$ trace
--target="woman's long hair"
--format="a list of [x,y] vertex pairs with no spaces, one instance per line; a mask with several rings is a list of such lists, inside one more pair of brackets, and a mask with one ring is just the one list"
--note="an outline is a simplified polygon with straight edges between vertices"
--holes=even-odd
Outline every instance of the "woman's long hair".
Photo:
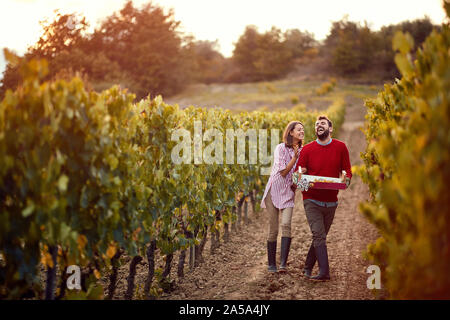
[[[290,134],[290,132],[299,124],[303,126],[301,127],[304,127],[302,123],[299,121],[291,121],[286,127],[283,134],[283,141],[287,147],[293,148],[293,138]],[[300,140],[298,145],[299,145],[300,148],[303,144],[303,140]]]

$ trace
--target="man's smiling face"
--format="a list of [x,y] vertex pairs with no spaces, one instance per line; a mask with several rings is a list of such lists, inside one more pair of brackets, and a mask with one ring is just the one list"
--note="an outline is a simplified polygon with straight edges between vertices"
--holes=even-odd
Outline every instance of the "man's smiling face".
[[325,119],[320,119],[322,120],[317,120],[315,124],[315,132],[317,137],[321,140],[325,140],[332,131],[332,128],[330,128],[328,121]]

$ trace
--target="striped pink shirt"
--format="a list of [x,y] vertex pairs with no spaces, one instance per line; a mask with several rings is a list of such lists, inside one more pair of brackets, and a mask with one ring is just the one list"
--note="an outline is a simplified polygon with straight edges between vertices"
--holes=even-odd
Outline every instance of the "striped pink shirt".
[[279,209],[282,209],[290,207],[294,207],[294,199],[295,193],[291,190],[292,180],[292,175],[296,166],[296,163],[284,178],[280,173],[280,171],[284,170],[294,155],[294,149],[285,146],[285,143],[281,143],[275,148],[274,157],[274,163],[271,172],[261,203],[261,208],[266,208],[264,201],[269,190],[271,190],[271,198],[274,206]]

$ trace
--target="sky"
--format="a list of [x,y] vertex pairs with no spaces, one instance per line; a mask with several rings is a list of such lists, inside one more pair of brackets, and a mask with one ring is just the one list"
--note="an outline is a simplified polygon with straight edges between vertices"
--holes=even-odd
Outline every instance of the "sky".
[[[445,13],[442,7],[442,0],[300,0],[153,0],[152,3],[168,10],[173,8],[175,19],[181,22],[181,31],[193,36],[198,40],[218,40],[219,50],[225,57],[230,57],[234,48],[234,44],[243,33],[247,25],[255,25],[261,33],[274,26],[284,31],[288,29],[297,29],[313,33],[317,40],[325,40],[333,21],[337,21],[348,15],[349,21],[362,22],[367,21],[372,30],[376,31],[382,26],[423,17],[427,15],[436,24],[441,24],[445,18]],[[121,9],[127,1],[123,0],[1,0],[0,23],[0,48],[6,47],[20,54],[25,53],[28,47],[38,41],[42,31],[39,21],[56,16],[53,10],[58,9],[60,13],[76,13],[85,16],[93,29],[104,18]],[[5,67],[3,49],[0,55],[0,72],[2,73]],[[133,0],[134,5],[138,7],[151,0]]]

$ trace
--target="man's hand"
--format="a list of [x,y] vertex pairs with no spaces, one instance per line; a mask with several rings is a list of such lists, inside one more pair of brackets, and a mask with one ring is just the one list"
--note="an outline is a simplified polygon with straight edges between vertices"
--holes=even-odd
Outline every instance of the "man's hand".
[[301,172],[301,174],[305,174],[307,171],[307,169],[303,167],[299,166],[297,170],[297,172]]

